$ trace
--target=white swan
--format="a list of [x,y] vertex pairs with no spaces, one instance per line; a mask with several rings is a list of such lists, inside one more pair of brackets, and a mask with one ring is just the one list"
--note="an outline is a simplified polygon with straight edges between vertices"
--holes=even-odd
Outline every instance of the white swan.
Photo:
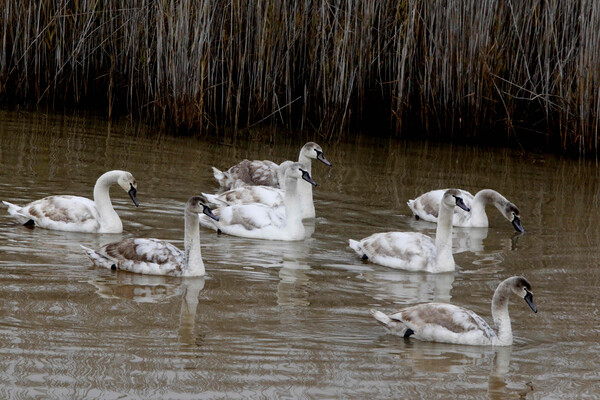
[[214,222],[203,216],[200,217],[200,224],[226,234],[249,238],[292,241],[305,239],[305,229],[302,223],[302,214],[299,195],[300,178],[313,185],[317,185],[301,163],[292,163],[287,170],[283,179],[284,193],[284,209],[277,207],[271,207],[261,204],[253,204],[226,206],[213,210],[219,218],[219,222]]
[[204,198],[197,196],[189,199],[185,206],[184,251],[182,251],[170,243],[159,239],[130,238],[103,246],[98,251],[82,246],[94,265],[111,269],[151,275],[165,275],[183,277],[206,275],[201,253],[198,213],[203,213],[211,218],[219,219],[213,215]]
[[[469,192],[459,189],[466,206],[471,208],[470,214],[457,209],[454,213],[453,220],[453,225],[463,227],[488,227],[488,219],[485,210],[486,204],[493,204],[507,220],[511,221],[514,228],[523,234],[524,230],[521,224],[520,213],[516,205],[512,203],[499,193],[490,189],[484,189],[480,191],[474,196]],[[440,202],[446,189],[440,189],[431,191],[421,195],[415,199],[407,202],[408,205],[417,219],[421,219],[432,222],[437,222],[437,215]]]
[[359,254],[363,259],[384,266],[414,271],[422,271],[434,273],[446,272],[455,270],[455,264],[452,254],[452,216],[454,207],[457,206],[467,211],[470,210],[465,205],[460,195],[460,191],[456,189],[447,189],[439,206],[440,222],[437,227],[435,240],[428,236],[414,232],[397,232],[377,233],[358,241],[349,239],[349,246]]
[[128,193],[135,205],[139,206],[136,196],[137,190],[136,180],[130,172],[114,170],[105,173],[98,178],[94,187],[94,201],[84,197],[65,195],[50,196],[30,203],[22,207],[3,201],[8,207],[9,214],[22,224],[35,226],[48,229],[75,232],[100,233],[121,233],[123,229],[121,220],[112,205],[109,193],[110,186],[115,183]]
[[[244,160],[223,172],[213,166],[213,171],[215,178],[224,189],[231,189],[244,186],[252,186],[256,185],[269,186],[279,188],[283,188],[281,184],[286,170],[293,161],[286,161],[279,165],[268,160],[260,161],[256,160],[254,161]],[[303,164],[303,169],[312,175],[311,162],[312,159],[316,159],[331,167],[332,165],[325,157],[322,148],[317,144],[313,142],[308,142],[302,148],[299,153],[298,162]],[[313,199],[312,186],[307,184],[300,184],[299,189],[303,211],[303,218],[315,218],[315,213]],[[239,202],[235,204],[249,204],[247,203]]]
[[530,284],[524,277],[513,276],[500,283],[495,291],[492,301],[492,318],[498,330],[494,331],[481,317],[469,310],[449,304],[439,303],[429,303],[409,307],[389,316],[379,311],[371,310],[372,315],[393,334],[405,337],[412,336],[418,340],[470,345],[482,345],[505,346],[511,345],[513,341],[510,317],[508,311],[509,295],[513,293],[524,299],[533,311],[537,314],[537,308],[534,303]]

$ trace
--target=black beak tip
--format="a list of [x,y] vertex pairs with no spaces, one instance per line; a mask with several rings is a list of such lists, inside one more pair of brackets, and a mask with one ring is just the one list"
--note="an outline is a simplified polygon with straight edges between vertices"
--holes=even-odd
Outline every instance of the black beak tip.
[[520,233],[524,233],[525,231],[523,227],[522,226],[520,219],[517,217],[515,217],[512,222],[512,224],[516,231]]
[[524,299],[534,313],[536,313],[538,312],[537,307],[534,302],[532,293],[528,292],[527,293],[524,298]]
[[332,167],[332,163],[327,160],[322,152],[318,152],[317,159],[326,165],[330,167]]
[[204,205],[203,209],[203,213],[209,217],[216,221],[219,221],[219,217],[216,216],[208,206]]
[[135,188],[132,187],[130,191],[128,192],[130,197],[131,198],[133,202],[136,207],[139,207],[139,203],[136,196],[137,192]]

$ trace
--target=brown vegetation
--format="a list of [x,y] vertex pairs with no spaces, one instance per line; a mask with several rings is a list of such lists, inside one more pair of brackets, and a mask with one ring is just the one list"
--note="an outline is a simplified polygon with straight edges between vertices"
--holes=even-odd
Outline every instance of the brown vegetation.
[[412,133],[456,139],[528,141],[578,151],[597,151],[600,110],[600,2],[592,0],[437,0],[273,0],[194,0],[105,0],[71,0],[23,1],[7,0],[0,3],[0,96],[3,100],[54,105],[102,105],[111,114],[122,113],[183,128],[204,131],[227,127],[244,128],[268,121],[319,133],[324,138],[339,138],[351,127],[375,126],[396,135]]

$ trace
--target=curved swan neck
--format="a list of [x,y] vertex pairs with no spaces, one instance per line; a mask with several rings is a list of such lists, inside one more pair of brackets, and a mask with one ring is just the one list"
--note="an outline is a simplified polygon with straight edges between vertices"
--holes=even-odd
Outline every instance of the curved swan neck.
[[491,189],[483,189],[474,196],[471,206],[471,216],[472,226],[479,226],[488,227],[488,219],[485,210],[486,204],[494,204],[502,213],[502,209],[506,204],[509,201],[499,193]]
[[95,185],[93,194],[96,207],[100,216],[100,222],[104,230],[122,230],[122,224],[118,215],[115,211],[111,202],[109,191],[112,184],[116,183],[123,172],[115,170],[107,172],[99,177]]
[[453,207],[451,208],[446,205],[441,201],[436,232],[435,244],[437,252],[436,260],[440,271],[450,271],[455,269],[454,259],[452,253],[452,227]]
[[185,261],[184,270],[182,275],[192,275],[197,276],[205,274],[205,268],[202,260],[200,239],[199,222],[199,218],[198,213],[192,211],[187,208],[185,212],[184,241]]
[[495,291],[492,301],[492,317],[497,329],[497,336],[498,344],[512,344],[513,339],[510,316],[508,310],[509,297],[511,292],[509,286],[506,282],[502,282]]

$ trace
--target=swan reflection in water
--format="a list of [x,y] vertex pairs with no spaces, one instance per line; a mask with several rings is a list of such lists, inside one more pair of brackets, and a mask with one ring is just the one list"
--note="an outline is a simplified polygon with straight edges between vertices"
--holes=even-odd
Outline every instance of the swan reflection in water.
[[[480,375],[482,370],[489,371],[488,377],[487,394],[489,399],[502,400],[509,398],[526,398],[534,389],[530,381],[522,381],[521,378],[527,378],[515,372],[511,375],[510,366],[513,348],[511,346],[487,347],[477,347],[430,342],[411,341],[397,337],[385,337],[381,336],[378,341],[381,346],[377,351],[384,351],[395,357],[399,358],[398,364],[431,377],[432,374],[440,374],[445,376],[439,385],[446,386],[449,391],[455,391],[457,382],[471,375]],[[475,387],[472,393],[477,393],[477,396],[481,396],[481,387]],[[397,352],[403,348],[407,351]],[[464,393],[468,398],[469,392]]]
[[445,303],[450,302],[452,286],[455,278],[455,272],[451,272],[435,274],[412,272],[408,272],[381,267],[381,268],[363,272],[363,276],[367,281],[376,285],[378,290],[373,297],[378,300],[387,303],[391,301],[403,304],[426,302],[441,302]]
[[110,277],[100,276],[88,282],[96,288],[96,294],[107,299],[122,299],[131,300],[138,303],[163,303],[174,298],[181,298],[181,304],[178,331],[180,342],[187,344],[196,344],[196,338],[194,334],[196,312],[200,293],[203,289],[205,284],[205,277],[175,278],[171,277],[135,274],[126,272],[116,272]]

